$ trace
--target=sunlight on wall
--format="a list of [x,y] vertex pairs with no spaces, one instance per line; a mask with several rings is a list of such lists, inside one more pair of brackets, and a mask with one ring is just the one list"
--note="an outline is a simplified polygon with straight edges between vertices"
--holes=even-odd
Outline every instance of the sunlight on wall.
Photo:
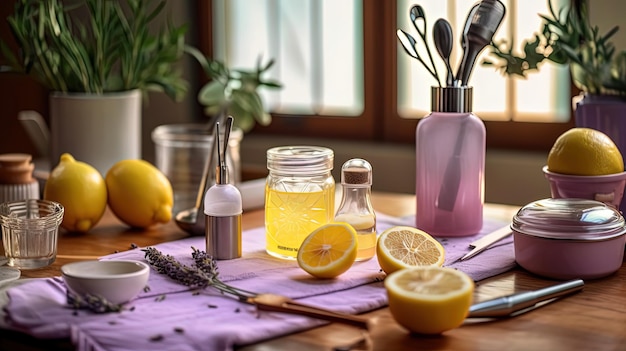
[[361,38],[362,28],[362,6],[359,0],[259,0],[255,1],[237,0],[215,0],[214,4],[215,14],[214,32],[216,36],[215,57],[225,60],[233,67],[254,67],[259,56],[266,59],[273,58],[279,63],[271,73],[272,78],[280,80],[288,89],[270,92],[260,92],[273,112],[296,114],[340,114],[348,116],[360,115],[363,108],[363,47]]
[[[253,68],[260,56],[263,63],[273,57],[278,63],[269,73],[270,77],[281,81],[288,89],[260,91],[271,111],[290,114],[319,114],[357,116],[363,111],[363,87],[362,0],[214,0],[214,14],[215,56],[236,68]],[[549,63],[542,63],[540,73],[530,73],[525,80],[506,78],[492,67],[480,65],[489,51],[485,49],[475,63],[469,82],[474,88],[474,112],[485,120],[510,120],[532,122],[556,122],[569,120],[570,106],[569,69]],[[398,108],[400,115],[406,118],[421,118],[430,112],[430,88],[438,83],[418,61],[406,55],[398,42],[397,48],[398,80]],[[437,18],[446,18],[452,23],[454,33],[452,59],[453,74],[455,74],[463,53],[461,47],[461,30],[473,3],[455,0],[423,0],[418,3],[425,9],[427,21],[426,38],[441,82],[445,76],[446,69],[432,42],[432,27]],[[510,39],[515,31],[514,48],[521,48],[520,40],[532,37],[540,28],[541,19],[537,13],[546,13],[547,0],[503,0],[507,12],[494,40]],[[405,30],[418,40],[417,50],[420,56],[427,59],[428,55],[407,13],[415,0],[398,0],[397,27]],[[564,0],[553,0],[558,8]]]

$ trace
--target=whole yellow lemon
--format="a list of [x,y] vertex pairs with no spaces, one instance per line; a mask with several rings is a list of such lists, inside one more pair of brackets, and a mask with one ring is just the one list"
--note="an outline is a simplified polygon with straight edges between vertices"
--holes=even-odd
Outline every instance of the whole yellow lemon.
[[75,160],[70,154],[66,153],[61,155],[59,163],[52,171],[45,185],[43,195],[44,199],[57,202],[64,206],[65,211],[61,227],[73,232],[86,232],[95,226],[103,215],[107,205],[107,190],[105,182],[101,174],[89,164]]
[[147,161],[135,159],[121,160],[113,165],[106,175],[105,179],[107,188],[109,193],[108,202],[110,208],[119,219],[132,227],[145,228],[158,223],[166,223],[170,221],[172,216],[173,196],[172,186],[166,176],[158,169]]
[[619,173],[624,171],[624,164],[623,157],[612,139],[608,136],[600,131],[588,128],[577,128],[570,129],[558,137],[549,153],[547,162],[548,170],[552,172],[571,175],[590,176]]

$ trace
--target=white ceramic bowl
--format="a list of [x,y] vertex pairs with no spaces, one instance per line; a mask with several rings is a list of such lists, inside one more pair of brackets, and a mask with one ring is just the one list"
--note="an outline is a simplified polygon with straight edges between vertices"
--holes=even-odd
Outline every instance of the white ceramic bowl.
[[108,261],[84,261],[66,264],[61,267],[62,275],[69,290],[78,295],[83,295],[87,294],[100,296],[112,303],[118,304],[128,302],[138,295],[146,286],[149,276],[150,269],[148,265],[142,262],[126,260],[112,260]]

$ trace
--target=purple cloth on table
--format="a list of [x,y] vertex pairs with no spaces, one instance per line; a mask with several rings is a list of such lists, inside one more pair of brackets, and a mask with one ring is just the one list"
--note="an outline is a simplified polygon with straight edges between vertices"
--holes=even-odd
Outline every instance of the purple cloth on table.
[[[209,288],[203,290],[198,294],[152,270],[148,284],[151,290],[142,293],[119,313],[97,314],[79,310],[78,315],[66,305],[66,293],[62,278],[35,279],[8,289],[9,302],[5,308],[8,326],[40,338],[70,337],[79,350],[110,351],[133,350],[232,350],[235,345],[244,345],[314,327],[326,322],[306,317],[281,313],[259,312],[254,307],[224,296]],[[296,262],[277,259],[266,254],[264,228],[257,228],[243,232],[243,258],[218,262],[221,279],[229,284],[249,291],[282,294],[306,303],[336,311],[354,314],[373,310],[387,305],[387,299],[382,280],[384,276],[375,258],[364,262],[356,262],[348,272],[333,280],[319,280],[310,276],[299,268]],[[465,262],[455,262],[468,251],[468,243],[506,223],[486,218],[482,231],[478,235],[461,238],[446,238],[440,239],[446,250],[446,265],[464,271],[477,281],[509,270],[515,266],[512,239],[508,238],[477,256]],[[191,246],[201,249],[205,248],[204,237],[192,237],[185,239],[161,244],[154,247],[191,265]],[[414,217],[395,218],[379,214],[377,228],[379,232],[398,224],[414,225]],[[144,260],[142,250],[135,249],[101,258]]]

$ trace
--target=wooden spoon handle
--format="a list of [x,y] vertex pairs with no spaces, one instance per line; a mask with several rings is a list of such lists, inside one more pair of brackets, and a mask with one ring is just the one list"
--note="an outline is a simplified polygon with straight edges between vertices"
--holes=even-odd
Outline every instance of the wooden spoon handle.
[[253,298],[248,301],[255,304],[259,310],[282,312],[306,316],[320,319],[354,326],[365,329],[368,329],[369,319],[348,314],[335,312],[299,303],[289,299],[274,302],[263,299],[255,299]]

